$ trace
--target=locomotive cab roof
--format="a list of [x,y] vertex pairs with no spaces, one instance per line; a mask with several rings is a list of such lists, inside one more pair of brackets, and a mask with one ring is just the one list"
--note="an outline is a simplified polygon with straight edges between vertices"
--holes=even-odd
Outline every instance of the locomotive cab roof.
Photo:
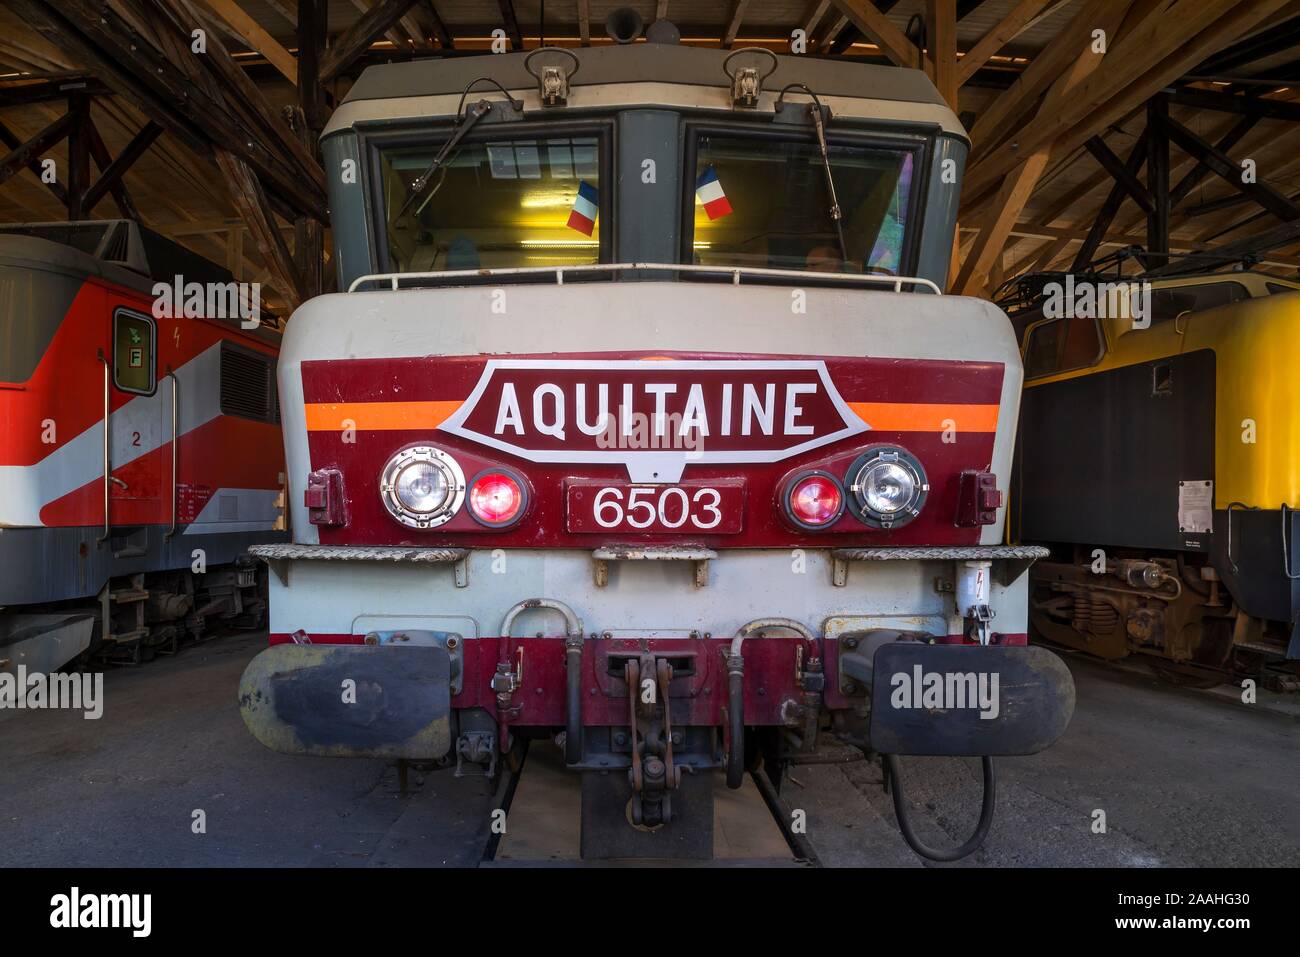
[[[432,58],[371,66],[360,75],[328,122],[323,138],[355,125],[455,115],[463,94],[477,79],[489,78],[523,102],[523,115],[654,105],[732,112],[731,79],[725,67],[729,58],[740,53],[763,60],[754,47],[728,51],[649,42],[567,50],[576,66],[569,75],[571,94],[563,107],[543,107],[538,91],[538,80],[524,64],[534,51],[479,57]],[[763,79],[757,107],[737,111],[740,116],[772,119],[780,92],[793,84],[804,85],[838,116],[869,118],[881,122],[928,125],[968,142],[964,128],[923,71],[890,66],[789,55],[772,55],[773,71]],[[468,96],[501,99],[501,94],[488,83],[475,86]],[[802,92],[791,89],[786,101],[804,100]],[[618,93],[605,87],[625,87]]]
[[[748,267],[760,281],[781,281],[769,271],[853,274],[867,287],[883,276],[905,279],[904,288],[936,291],[946,283],[961,179],[970,140],[923,71],[775,53],[759,48],[716,50],[647,42],[602,47],[432,58],[369,67],[359,78],[322,132],[340,290],[401,275],[403,284],[469,284],[511,269],[514,281],[544,281],[526,272],[578,267],[590,278],[613,278],[596,267],[623,264],[677,264],[699,269]],[[641,270],[622,279],[665,278]]]

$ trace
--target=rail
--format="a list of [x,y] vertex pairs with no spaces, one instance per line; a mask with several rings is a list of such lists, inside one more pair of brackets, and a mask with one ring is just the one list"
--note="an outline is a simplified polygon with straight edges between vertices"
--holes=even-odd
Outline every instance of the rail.
[[177,499],[178,483],[177,479],[178,457],[178,395],[179,381],[174,372],[169,369],[165,376],[171,379],[171,521],[169,530],[163,538],[168,539],[175,535],[177,528]]
[[617,273],[648,270],[682,273],[731,275],[732,285],[740,285],[742,277],[761,277],[814,282],[835,282],[849,285],[886,286],[897,292],[902,292],[904,286],[918,286],[927,288],[937,295],[943,294],[934,282],[926,278],[872,274],[845,274],[739,266],[716,266],[696,264],[636,263],[612,263],[546,267],[513,267],[433,272],[384,273],[360,276],[349,285],[348,292],[359,291],[359,287],[369,284],[371,289],[384,287],[396,291],[402,288],[416,288],[433,284],[457,285],[456,280],[543,276],[553,275],[556,285],[563,285],[566,276],[596,273]]
[[97,540],[104,543],[111,535],[110,513],[110,491],[111,473],[110,450],[110,368],[109,361],[102,350],[98,350],[98,358],[104,366],[103,379],[103,425],[102,448],[103,482],[104,532]]

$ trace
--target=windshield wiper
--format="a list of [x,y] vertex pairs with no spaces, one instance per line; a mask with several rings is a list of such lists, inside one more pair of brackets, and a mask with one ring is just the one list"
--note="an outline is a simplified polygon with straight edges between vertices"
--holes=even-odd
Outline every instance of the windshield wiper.
[[792,89],[798,89],[810,97],[809,111],[812,119],[821,157],[830,200],[829,215],[835,227],[842,260],[846,264],[850,261],[842,226],[842,214],[838,201],[830,162],[822,112],[822,106],[818,96],[804,83],[792,83],[785,86],[780,92],[776,106],[778,114],[783,104],[786,92]]
[[828,151],[821,106],[815,95],[808,91],[813,100],[809,107],[815,130],[823,165],[830,201],[829,214],[834,224],[843,262],[847,264],[850,261],[842,225],[842,214],[838,201]]
[[429,167],[412,181],[410,194],[393,221],[400,220],[420,196],[434,176],[442,167],[465,135],[490,111],[491,103],[485,99],[480,99],[466,113],[447,141],[435,156]]

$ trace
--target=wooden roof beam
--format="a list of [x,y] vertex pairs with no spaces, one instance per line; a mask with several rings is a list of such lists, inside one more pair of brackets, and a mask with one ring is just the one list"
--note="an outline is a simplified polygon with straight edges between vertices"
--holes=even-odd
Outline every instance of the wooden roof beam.
[[[1154,6],[1140,22],[1128,29],[1108,48],[1106,71],[1093,69],[1050,109],[1042,109],[1024,129],[1015,134],[1020,155],[1051,144],[1058,154],[1068,152],[1097,132],[1129,114],[1151,96],[1184,73],[1188,66],[1276,11],[1289,0],[1224,0],[1223,4],[1206,5],[1188,0],[1168,0]],[[989,154],[968,169],[964,185],[973,198],[994,187],[1003,174],[1017,164],[1017,151],[1002,150]]]
[[837,37],[846,30],[851,28],[848,18],[841,15],[825,19],[822,25],[817,31],[815,38],[809,38],[809,50],[818,53],[826,53],[830,51],[834,44]]
[[990,272],[1003,252],[1007,240],[1046,166],[1051,154],[1049,148],[1043,148],[1028,157],[1006,177],[970,251],[966,256],[953,287],[959,294],[978,295],[986,291]]
[[454,38],[432,0],[417,0],[416,8],[417,14],[421,13],[432,29],[432,33],[443,49],[455,49]]
[[[67,201],[67,193],[63,186],[56,181],[45,183],[41,176],[42,170],[38,157],[34,156],[25,164],[30,171],[39,178],[61,204],[66,207]],[[0,125],[0,141],[11,150],[16,150],[23,146],[23,141],[1,122]]]
[[1220,150],[1172,118],[1163,117],[1163,133],[1176,145],[1205,165],[1209,170],[1262,207],[1287,222],[1300,218],[1300,208],[1287,197],[1264,182],[1243,182],[1242,169]]
[[512,50],[518,51],[523,49],[523,39],[521,30],[512,0],[498,0],[498,7],[506,33],[510,40]]
[[230,27],[250,48],[258,52],[296,87],[298,80],[297,60],[286,50],[252,17],[233,0],[198,0]]
[[368,11],[340,36],[321,58],[319,69],[320,82],[326,83],[334,79],[345,69],[381,35],[398,21],[410,7],[414,0],[379,0]]
[[1263,118],[1269,118],[1292,122],[1300,121],[1300,102],[1272,99],[1261,96],[1246,96],[1199,89],[1183,88],[1168,95],[1169,101],[1174,104],[1189,106],[1198,109],[1232,113]]
[[971,130],[972,158],[976,159],[1006,138],[1014,135],[1022,117],[1034,107],[1046,90],[1060,79],[1066,70],[1081,70],[1080,65],[1088,56],[1100,61],[1101,56],[1091,53],[1092,32],[1097,29],[1106,30],[1108,37],[1118,27],[1133,0],[1104,0],[1101,9],[1083,8],[1030,63],[1010,87],[981,113]]
[[287,298],[290,309],[296,309],[306,297],[303,278],[276,223],[275,217],[256,175],[245,161],[227,150],[217,149],[214,155],[228,182],[235,205],[253,237],[264,263],[276,280],[276,284]]
[[[232,57],[219,38],[211,38],[207,57],[200,61],[192,59],[180,61],[190,68],[190,77],[205,78],[211,95],[219,99],[253,128],[262,130],[273,145],[284,152],[288,164],[323,198],[325,191],[324,173],[315,157],[314,150],[303,144],[276,110],[272,108],[262,91]],[[186,17],[192,15],[201,19],[202,13],[191,0],[154,0],[161,13],[169,15],[174,31],[169,33],[164,22],[159,24],[160,40],[173,45],[183,34]],[[323,21],[317,25],[322,33],[325,25]],[[211,68],[210,73],[201,67]]]
[[1002,21],[989,30],[959,61],[957,67],[957,85],[963,85],[983,66],[1008,43],[1012,41],[1051,0],[1021,0]]
[[0,184],[2,184],[21,169],[28,167],[44,153],[69,135],[77,119],[71,111],[52,122],[0,159]]
[[954,112],[958,110],[958,90],[959,86],[956,32],[957,25],[956,10],[956,0],[926,0],[927,46],[926,64],[932,79],[941,96]]
[[[410,41],[394,25],[385,30],[383,35],[388,38],[396,50],[408,50]],[[372,5],[371,0],[351,0],[352,6],[363,15],[370,11]]]
[[[1134,150],[1128,164],[1113,153],[1100,136],[1094,136],[1085,142],[1085,147],[1116,182],[1122,192],[1126,192],[1144,211],[1150,213],[1154,207],[1153,199],[1148,189],[1138,178],[1136,174],[1145,158],[1145,151]],[[1132,168],[1133,157],[1138,157],[1137,169]]]
[[731,49],[736,39],[750,0],[734,0],[728,22],[723,32],[720,43],[721,49]]
[[[1072,271],[1081,271],[1090,263],[1111,225],[1126,195],[1133,195],[1132,183],[1142,187],[1136,176],[1146,162],[1149,140],[1144,136],[1139,137],[1122,168],[1124,175],[1115,177],[1115,181],[1072,265]],[[1140,189],[1146,200],[1145,210],[1149,211],[1153,208],[1150,197],[1144,188]]]
[[92,76],[87,75],[71,76],[46,79],[35,82],[22,82],[0,85],[0,107],[24,106],[56,100],[63,100],[74,90],[84,92],[91,96],[101,96],[109,94],[111,90]]
[[[184,68],[199,68],[186,43],[184,55],[164,54],[122,20],[111,6],[100,5],[91,0],[9,0],[27,12],[29,21],[139,108],[202,155],[216,142],[239,153],[273,185],[278,193],[297,208],[319,218],[325,218],[324,190],[311,181],[310,173],[287,159],[283,152],[269,149],[259,138],[249,135],[257,127],[241,128],[228,102],[212,93],[209,85],[195,80]],[[217,61],[212,51],[222,49],[219,38],[211,36],[207,61]],[[171,42],[179,39],[171,30],[163,33]],[[200,69],[199,76],[209,76]]]
[[[1170,205],[1173,210],[1183,201],[1210,170],[1201,159],[1197,159],[1194,166],[1170,192]],[[1215,143],[1215,150],[1226,155],[1259,121],[1260,117],[1247,115],[1240,118],[1229,131]]]
[[809,0],[797,24],[797,29],[802,29],[809,42],[809,49],[811,49],[811,40],[816,27],[831,5],[830,0]]
[[895,65],[912,68],[920,66],[919,52],[903,32],[893,25],[871,0],[833,0],[835,7],[868,38],[879,47],[883,54]]
[[150,120],[119,153],[116,158],[111,158],[96,128],[92,125],[91,147],[94,158],[101,171],[99,178],[86,192],[82,201],[83,210],[89,213],[106,193],[111,192],[122,214],[139,222],[139,212],[126,189],[123,180],[124,173],[144,154],[163,131],[160,125]]

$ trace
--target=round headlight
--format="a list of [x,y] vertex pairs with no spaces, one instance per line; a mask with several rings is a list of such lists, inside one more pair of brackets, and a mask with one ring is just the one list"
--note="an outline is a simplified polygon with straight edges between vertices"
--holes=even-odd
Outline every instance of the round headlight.
[[450,520],[461,507],[465,496],[465,478],[459,464],[447,453],[431,447],[420,446],[404,449],[393,456],[384,468],[380,481],[380,493],[385,506],[392,516],[405,525],[417,528],[434,528]]
[[403,507],[417,514],[430,514],[442,507],[448,496],[450,489],[447,473],[444,468],[425,462],[414,462],[404,467],[396,476],[394,494]]
[[846,481],[852,496],[850,510],[863,522],[874,527],[888,529],[904,525],[919,514],[929,489],[924,470],[918,460],[900,447],[878,447],[859,457],[850,468]]
[[912,502],[916,486],[914,475],[894,462],[881,462],[866,470],[859,480],[864,506],[879,514],[893,514],[904,508]]

